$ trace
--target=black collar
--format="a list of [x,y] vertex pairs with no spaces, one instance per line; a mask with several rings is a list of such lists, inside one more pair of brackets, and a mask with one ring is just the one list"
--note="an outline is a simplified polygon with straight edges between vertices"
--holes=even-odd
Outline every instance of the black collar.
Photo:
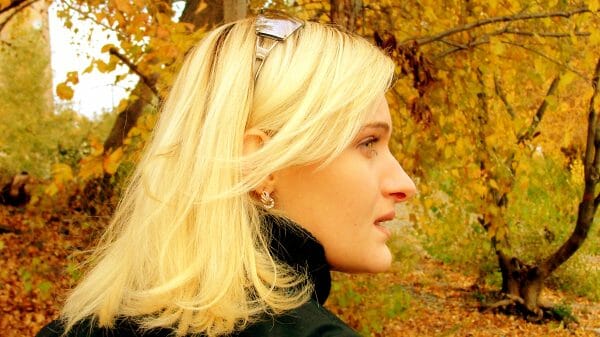
[[330,268],[326,260],[324,248],[313,235],[297,224],[286,218],[267,214],[262,217],[263,222],[271,233],[271,244],[270,242],[271,253],[279,260],[286,263],[302,273],[306,272],[314,287],[313,297],[321,304],[325,302],[330,292],[331,284]]

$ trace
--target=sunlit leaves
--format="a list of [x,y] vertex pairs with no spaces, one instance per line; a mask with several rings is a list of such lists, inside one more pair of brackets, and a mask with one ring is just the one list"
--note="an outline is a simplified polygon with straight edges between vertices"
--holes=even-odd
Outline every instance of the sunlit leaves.
[[115,174],[123,157],[123,150],[121,146],[114,151],[108,155],[104,157],[103,165],[103,169],[106,173],[111,175]]
[[64,190],[65,184],[69,182],[74,178],[72,170],[70,166],[62,163],[57,163],[53,165],[52,172],[53,179],[51,183],[45,188],[45,193],[51,196],[63,190]]
[[0,9],[2,9],[6,8],[11,5],[12,0],[0,0]]
[[90,142],[90,154],[82,159],[79,164],[79,170],[78,177],[84,180],[92,178],[96,178],[102,176],[104,172],[104,157],[103,159],[104,150],[103,145],[97,139],[93,138]]
[[67,79],[63,82],[58,84],[56,88],[56,92],[57,96],[64,100],[71,100],[74,95],[74,91],[71,85],[75,85],[79,83],[78,72],[72,71],[67,73]]
[[72,87],[70,86],[65,82],[58,84],[56,88],[56,92],[57,96],[64,100],[70,100],[72,99],[74,95],[74,91]]

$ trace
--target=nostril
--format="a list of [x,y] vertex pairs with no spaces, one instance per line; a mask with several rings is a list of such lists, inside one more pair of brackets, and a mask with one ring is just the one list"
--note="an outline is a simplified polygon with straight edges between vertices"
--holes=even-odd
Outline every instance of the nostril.
[[396,192],[391,194],[394,198],[400,201],[406,199],[406,194],[402,192]]

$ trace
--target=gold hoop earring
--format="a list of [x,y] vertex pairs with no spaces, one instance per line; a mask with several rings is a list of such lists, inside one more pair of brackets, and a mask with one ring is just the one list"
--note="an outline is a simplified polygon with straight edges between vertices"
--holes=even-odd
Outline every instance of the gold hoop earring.
[[260,197],[260,199],[262,203],[264,208],[268,210],[273,208],[275,204],[275,203],[274,199],[270,196],[270,193],[266,191],[262,191]]

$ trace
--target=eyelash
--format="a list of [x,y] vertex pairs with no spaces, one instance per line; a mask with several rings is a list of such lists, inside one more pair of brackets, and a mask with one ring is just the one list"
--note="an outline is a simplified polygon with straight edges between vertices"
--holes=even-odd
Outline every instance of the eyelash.
[[379,137],[373,136],[371,136],[359,144],[360,147],[367,150],[368,151],[367,155],[370,156],[376,155],[379,153],[372,147],[380,140]]

